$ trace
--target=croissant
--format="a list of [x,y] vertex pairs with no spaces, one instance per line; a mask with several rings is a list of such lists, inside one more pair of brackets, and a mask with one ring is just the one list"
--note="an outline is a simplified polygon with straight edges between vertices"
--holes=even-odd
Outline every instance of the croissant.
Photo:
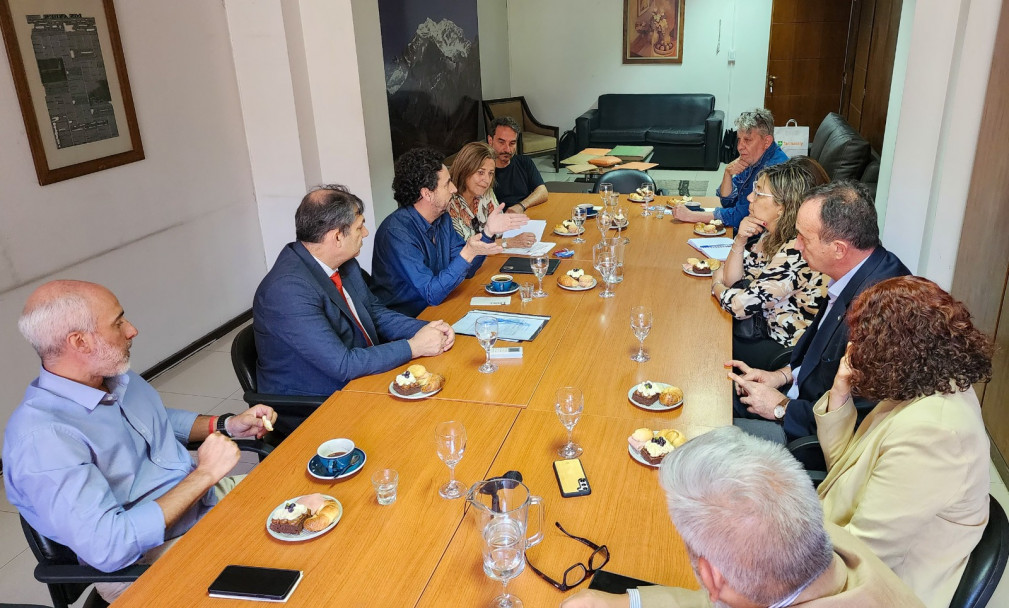
[[429,378],[421,385],[421,391],[426,393],[438,390],[443,386],[445,379],[443,375],[435,373],[429,373]]
[[327,500],[319,510],[311,517],[304,522],[304,529],[313,532],[320,531],[326,528],[341,515],[341,507],[337,502]]

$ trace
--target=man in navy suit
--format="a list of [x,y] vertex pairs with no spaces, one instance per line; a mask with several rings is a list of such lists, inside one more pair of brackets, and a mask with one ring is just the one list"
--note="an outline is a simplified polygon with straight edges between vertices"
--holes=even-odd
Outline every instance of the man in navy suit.
[[[797,245],[810,267],[829,276],[828,301],[795,346],[788,366],[772,371],[751,368],[743,362],[734,360],[727,364],[739,370],[742,374],[727,374],[737,384],[739,395],[734,405],[735,424],[752,433],[782,442],[817,433],[812,408],[816,401],[829,390],[848,342],[848,328],[844,319],[848,306],[862,291],[885,279],[911,274],[898,258],[883,247],[879,240],[877,216],[870,193],[863,184],[847,179],[816,187],[807,194],[796,219],[798,234]],[[860,420],[876,403],[855,398]]]
[[313,190],[304,197],[295,214],[297,241],[287,244],[256,292],[253,306],[258,388],[265,393],[288,395],[328,396],[357,377],[388,371],[417,357],[438,355],[452,347],[455,335],[450,326],[443,321],[424,322],[390,310],[378,302],[365,283],[356,258],[369,231],[364,227],[363,202],[341,185],[326,185]]

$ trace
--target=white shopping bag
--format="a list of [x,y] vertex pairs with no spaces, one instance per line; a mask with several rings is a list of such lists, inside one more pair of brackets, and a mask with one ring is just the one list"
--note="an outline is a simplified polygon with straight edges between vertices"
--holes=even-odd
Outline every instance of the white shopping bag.
[[785,153],[790,158],[797,156],[809,154],[809,126],[797,126],[797,122],[793,119],[789,119],[784,127],[775,127],[774,134],[775,139],[778,145]]

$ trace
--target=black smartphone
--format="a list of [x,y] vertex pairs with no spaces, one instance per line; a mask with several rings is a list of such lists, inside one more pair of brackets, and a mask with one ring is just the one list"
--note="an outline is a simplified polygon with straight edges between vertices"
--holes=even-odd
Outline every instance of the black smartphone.
[[211,597],[241,599],[253,599],[280,602],[286,601],[302,579],[303,571],[235,565],[228,565],[211,584],[208,589],[208,593]]
[[580,459],[579,458],[554,461],[553,465],[562,497],[569,497],[590,495],[591,491],[589,484]]

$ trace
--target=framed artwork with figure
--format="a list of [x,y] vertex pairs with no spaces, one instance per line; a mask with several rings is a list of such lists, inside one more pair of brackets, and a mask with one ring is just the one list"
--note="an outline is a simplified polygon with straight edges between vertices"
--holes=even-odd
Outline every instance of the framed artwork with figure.
[[39,183],[44,185],[142,160],[144,155],[113,4],[113,0],[0,0],[0,25]]
[[682,63],[683,37],[684,0],[624,0],[623,59],[623,64],[657,64]]

